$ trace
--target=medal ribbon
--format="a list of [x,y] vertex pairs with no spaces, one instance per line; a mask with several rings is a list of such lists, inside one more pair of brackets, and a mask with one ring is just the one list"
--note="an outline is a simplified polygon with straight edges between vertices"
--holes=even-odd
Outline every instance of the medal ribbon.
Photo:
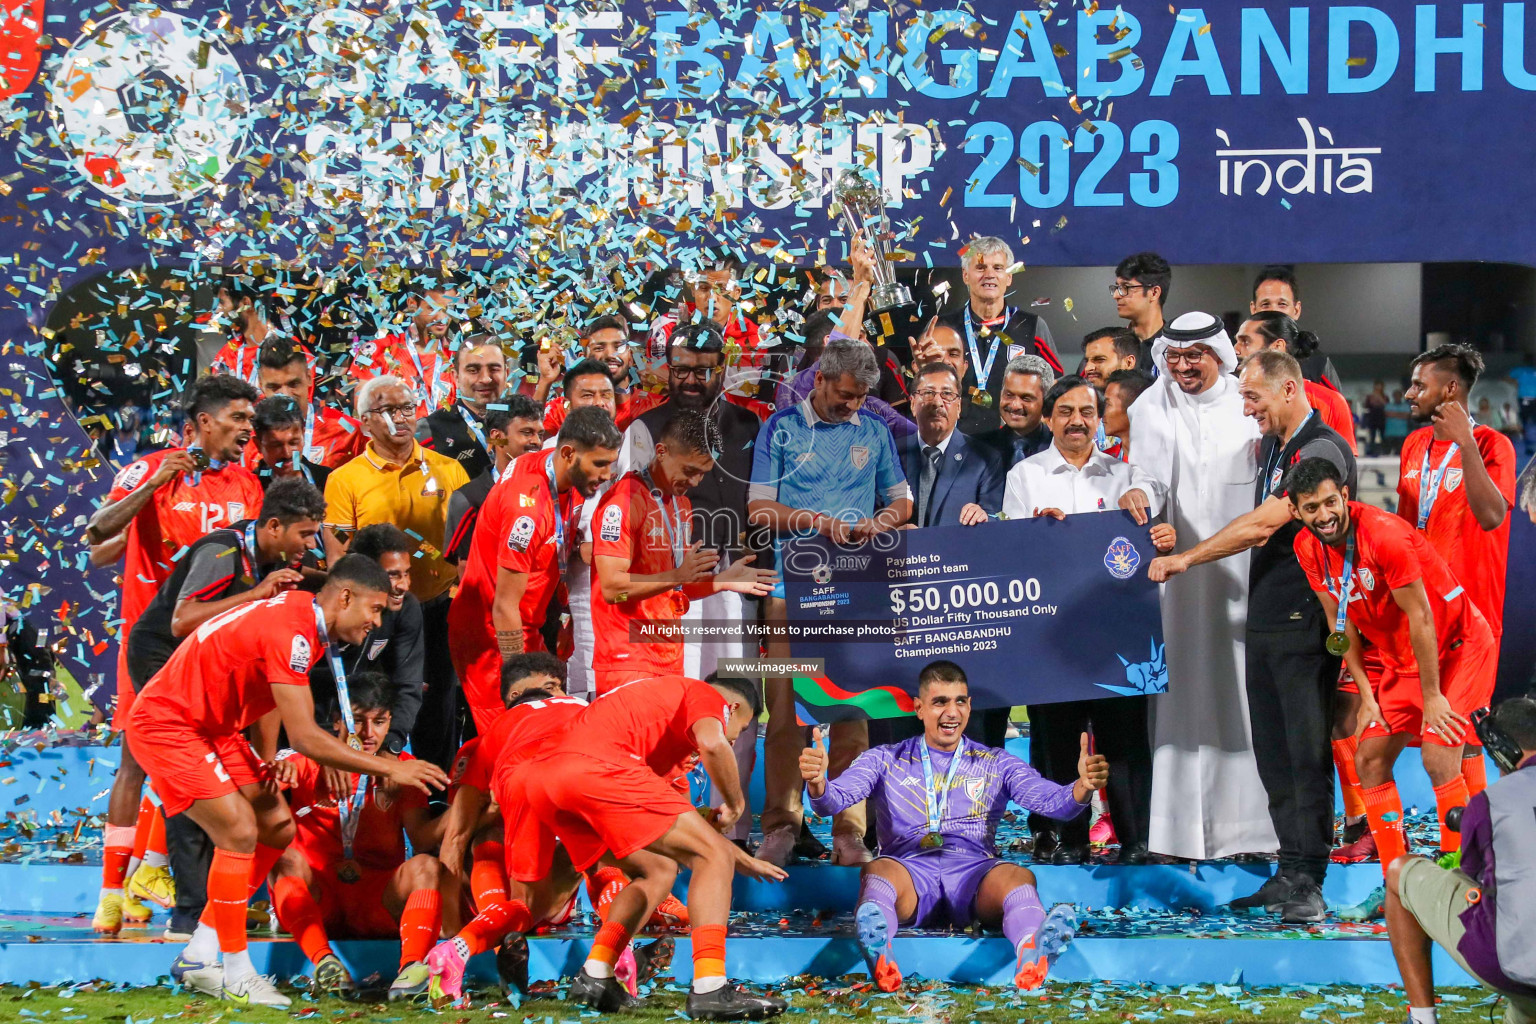
[[324,650],[324,654],[332,670],[335,682],[341,715],[347,730],[349,742],[356,736],[355,722],[350,703],[349,689],[342,660],[329,639],[324,619],[324,613],[317,601],[314,605],[318,641]]
[[406,348],[414,365],[425,392],[425,401],[430,411],[437,407],[437,397],[441,364],[441,352],[435,353],[433,359],[431,379],[427,377],[414,340],[409,334],[406,339]]
[[565,530],[566,524],[561,512],[559,494],[557,489],[554,462],[556,454],[552,453],[546,461],[546,478],[555,526],[555,538],[561,577],[565,578],[568,568],[568,554],[565,541]]
[[[998,331],[985,361],[981,359],[976,333],[972,320],[970,306],[968,302],[963,316],[972,368],[976,374],[977,386],[985,392],[987,387],[997,354],[1002,348],[1004,337],[1000,327]],[[1017,307],[1007,307],[1002,323],[1004,327],[1017,314]]]
[[646,485],[666,527],[668,541],[673,553],[675,567],[681,567],[687,543],[687,524],[674,497],[673,502],[674,513],[672,517],[668,515],[661,490],[655,485],[649,466],[641,472],[642,480]]
[[1437,469],[1432,475],[1430,469],[1430,452],[1433,446],[1433,437],[1429,443],[1426,447],[1421,466],[1419,503],[1417,519],[1417,528],[1421,531],[1425,529],[1438,496],[1441,484],[1449,463],[1459,450],[1459,445],[1452,441]]
[[360,821],[361,813],[367,797],[371,777],[367,775],[359,775],[355,791],[350,801],[339,801],[344,861],[352,861],[354,842]]
[[1347,621],[1347,608],[1353,583],[1352,573],[1355,550],[1355,535],[1352,527],[1346,542],[1346,548],[1339,585],[1339,600],[1335,628],[1336,633],[1345,633]]
[[251,575],[255,582],[260,583],[264,575],[258,568],[257,551],[255,537],[256,523],[253,519],[247,525],[244,532],[244,544],[243,553],[249,563]]
[[930,834],[940,834],[940,826],[947,808],[948,797],[954,782],[965,746],[965,741],[962,736],[960,745],[954,752],[942,791],[935,791],[934,777],[929,750],[926,740],[919,743],[919,747],[925,782],[925,800]]

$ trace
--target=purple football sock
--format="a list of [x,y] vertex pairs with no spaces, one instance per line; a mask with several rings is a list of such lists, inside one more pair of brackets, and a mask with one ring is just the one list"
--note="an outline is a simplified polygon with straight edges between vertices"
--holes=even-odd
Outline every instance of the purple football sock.
[[864,878],[860,897],[860,904],[872,904],[880,909],[886,924],[888,937],[894,938],[898,928],[897,895],[895,888],[889,881],[872,873]]
[[1003,903],[1003,932],[1016,951],[1021,942],[1037,933],[1047,914],[1034,885],[1024,884],[1012,889],[1006,896]]

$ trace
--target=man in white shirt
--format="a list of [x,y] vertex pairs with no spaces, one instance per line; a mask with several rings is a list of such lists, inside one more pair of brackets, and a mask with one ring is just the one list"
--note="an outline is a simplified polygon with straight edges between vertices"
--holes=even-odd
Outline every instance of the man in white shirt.
[[[1074,375],[1059,378],[1045,395],[1043,413],[1054,439],[1050,447],[1014,466],[1008,475],[1003,508],[1008,519],[1044,516],[1063,520],[1067,515],[1117,510],[1124,493],[1143,484],[1137,469],[1097,450],[1095,441],[1105,397],[1082,378]],[[1152,762],[1147,723],[1148,697],[1118,697],[1030,706],[1031,764],[1048,779],[1060,781],[1075,768],[1079,750],[1076,738],[1092,726],[1098,752],[1106,756],[1112,767],[1107,801],[1121,845],[1121,863],[1141,863],[1146,861],[1151,792]],[[1048,822],[1031,815],[1031,827],[1036,833],[1036,859],[1049,848],[1053,864],[1081,864],[1088,853],[1088,816],[1069,822]],[[1150,537],[1159,551],[1171,551],[1176,541],[1173,527],[1163,523],[1150,526]],[[1057,840],[1041,842],[1043,832],[1055,827]]]

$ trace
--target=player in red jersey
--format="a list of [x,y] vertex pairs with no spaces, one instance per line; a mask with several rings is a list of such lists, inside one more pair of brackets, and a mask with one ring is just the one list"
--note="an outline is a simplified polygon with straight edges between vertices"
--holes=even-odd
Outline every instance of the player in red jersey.
[[[515,842],[529,843],[536,849],[549,837],[535,820],[504,822],[493,796],[498,797],[518,768],[557,744],[587,702],[565,696],[566,665],[545,651],[516,655],[502,666],[502,696],[507,709],[495,719],[484,737],[474,741],[448,812],[440,853],[447,870],[462,883],[465,848],[473,842],[470,883],[474,892],[476,916],[451,940],[436,948],[427,959],[437,977],[432,997],[460,1000],[464,968],[470,957],[500,943],[496,964],[508,997],[520,1001],[528,992],[526,932],[538,926],[563,924],[573,911],[581,878],[563,855],[553,861],[552,871],[533,883],[508,880],[507,865],[513,861]],[[588,888],[600,917],[606,918],[609,905],[628,880],[618,869],[607,865],[588,874]],[[637,954],[627,954],[631,985],[643,982],[670,958],[671,940],[659,940]],[[686,919],[686,909],[669,893],[652,916],[651,925],[666,927]]]
[[353,349],[350,373],[359,385],[375,377],[387,375],[399,377],[418,397],[416,420],[423,419],[436,409],[452,402],[455,395],[454,353],[457,349],[457,339],[453,336],[451,312],[457,300],[457,291],[451,283],[431,283],[407,297],[407,308],[411,318],[405,330],[357,343]]
[[[207,881],[208,904],[192,938],[171,969],[176,980],[199,991],[243,1005],[288,1006],[290,1001],[255,971],[246,949],[246,902],[294,836],[293,819],[281,797],[264,785],[280,725],[295,749],[323,765],[388,779],[402,786],[441,788],[447,777],[431,762],[397,760],[361,754],[316,724],[308,674],[315,656],[329,657],[333,640],[360,645],[380,622],[391,584],[382,567],[364,555],[347,555],[336,562],[318,596],[291,590],[269,600],[243,604],[200,625],[144,688],[128,718],[127,743],[150,777],[168,817],[185,812],[212,839],[214,854]],[[241,732],[258,724],[259,754]]]
[[[603,366],[612,385],[615,421],[621,432],[638,416],[663,401],[663,396],[642,390],[634,384],[634,359],[627,321],[615,314],[605,314],[588,323],[582,338],[583,354],[582,364],[595,362]],[[573,401],[567,376],[564,398],[546,401],[543,424],[548,436],[557,433],[569,410],[580,406]],[[558,378],[560,362],[546,359],[547,365],[541,363],[541,379],[539,383],[544,393],[535,392],[535,397],[542,398]]]
[[[1406,852],[1401,802],[1392,778],[1392,765],[1410,740],[1421,740],[1423,764],[1435,787],[1439,817],[1468,800],[1459,764],[1471,713],[1490,699],[1494,681],[1494,643],[1485,619],[1426,538],[1391,513],[1350,501],[1336,469],[1309,458],[1292,470],[1291,498],[1296,517],[1308,528],[1294,541],[1297,557],[1335,630],[1329,645],[1343,646],[1345,662],[1354,680],[1370,679],[1362,657],[1361,635],[1378,649],[1383,666],[1374,696],[1370,687],[1360,687],[1359,740],[1355,761],[1371,830],[1384,867]],[[1442,833],[1442,846],[1454,850],[1452,831]]]
[[483,732],[504,708],[500,698],[500,660],[525,650],[543,650],[541,630],[549,607],[562,583],[563,569],[573,555],[576,516],[582,502],[609,478],[622,439],[606,410],[584,409],[568,418],[555,447],[519,456],[486,498],[460,578],[460,586],[449,612],[449,647],[477,730]]
[[[550,875],[556,835],[577,871],[585,871],[610,854],[632,880],[613,902],[582,969],[571,985],[569,999],[606,1012],[636,1005],[615,975],[614,966],[634,933],[669,892],[680,865],[691,870],[688,897],[694,976],[686,1010],[692,1019],[757,1019],[783,1012],[783,1000],[757,996],[726,983],[724,952],[733,871],[763,880],[783,880],[787,873],[740,850],[719,834],[744,812],[745,804],[731,744],[761,708],[755,687],[738,678],[703,682],[679,675],[632,682],[598,699],[575,719],[558,749],[522,766],[497,793],[514,842],[507,872],[513,880],[532,882]],[[712,829],[672,782],[696,754],[723,800]]]
[[[1397,513],[1428,537],[1487,621],[1495,641],[1494,662],[1502,635],[1511,514],[1515,499],[1516,453],[1509,438],[1489,424],[1474,424],[1468,410],[1469,395],[1484,367],[1482,356],[1468,345],[1445,345],[1419,355],[1412,363],[1411,385],[1405,396],[1413,419],[1431,424],[1412,432],[1402,445]],[[1461,771],[1472,796],[1486,788],[1485,760],[1475,735],[1470,733]]]
[[593,567],[597,579],[591,593],[596,692],[600,696],[627,682],[659,675],[675,675],[683,672],[683,643],[681,637],[637,640],[630,633],[636,621],[674,622],[686,615],[690,600],[726,591],[767,597],[777,579],[772,570],[753,568],[753,554],[744,555],[723,572],[713,574],[719,553],[690,542],[692,507],[685,492],[699,484],[714,466],[705,418],[698,412],[683,410],[667,422],[656,441],[655,456],[646,468],[626,474],[603,497],[594,515]]
[[[391,1001],[425,993],[430,976],[423,959],[441,931],[443,871],[437,858],[425,852],[406,858],[405,836],[418,851],[433,845],[426,801],[419,790],[377,786],[368,775],[346,776],[346,788],[333,793],[321,765],[301,754],[285,750],[272,768],[275,781],[284,789],[296,823],[296,838],[275,864],[269,884],[276,915],[314,966],[313,993],[349,996],[357,991],[355,981],[330,946],[330,938],[401,938],[399,973],[387,992]],[[352,716],[363,755],[378,756],[391,727],[392,684],[382,672],[361,672],[348,682]],[[345,739],[347,725],[338,711],[333,720],[333,732]]]
[[[256,391],[247,382],[228,376],[207,376],[195,382],[184,401],[189,433],[187,447],[152,453],[120,471],[105,502],[91,517],[86,530],[95,561],[121,553],[124,560],[120,608],[117,702],[113,725],[121,730],[134,700],[133,684],[127,666],[127,638],[134,624],[172,572],[174,558],[210,531],[254,515],[262,503],[263,492],[256,478],[237,463],[250,437]],[[141,802],[144,772],[124,745],[108,805],[102,887],[92,926],[99,932],[116,935],[122,924],[122,888],[134,845],[135,821],[141,818],[146,829],[155,810]]]
[[[363,451],[368,439],[360,422],[335,406],[314,401],[314,360],[298,342],[286,335],[268,338],[260,347],[255,383],[263,398],[285,395],[294,400],[305,423],[300,453],[304,459],[328,469],[337,468]],[[244,454],[246,466],[254,466],[260,455],[252,442]]]

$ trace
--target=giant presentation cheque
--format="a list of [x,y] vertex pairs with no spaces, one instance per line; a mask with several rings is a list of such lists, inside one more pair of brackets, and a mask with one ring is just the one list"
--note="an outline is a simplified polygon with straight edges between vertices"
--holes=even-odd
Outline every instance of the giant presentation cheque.
[[[1167,687],[1158,586],[1147,578],[1146,567],[1155,553],[1146,530],[1120,510],[1066,517],[990,522],[977,526],[894,531],[853,547],[839,546],[820,536],[796,538],[785,543],[783,563],[792,656],[824,659],[824,679],[797,679],[796,692],[822,721],[897,713],[915,688],[918,671],[931,660],[952,659],[968,673],[974,705],[981,708],[1165,692]],[[872,699],[882,691],[897,699]]]

